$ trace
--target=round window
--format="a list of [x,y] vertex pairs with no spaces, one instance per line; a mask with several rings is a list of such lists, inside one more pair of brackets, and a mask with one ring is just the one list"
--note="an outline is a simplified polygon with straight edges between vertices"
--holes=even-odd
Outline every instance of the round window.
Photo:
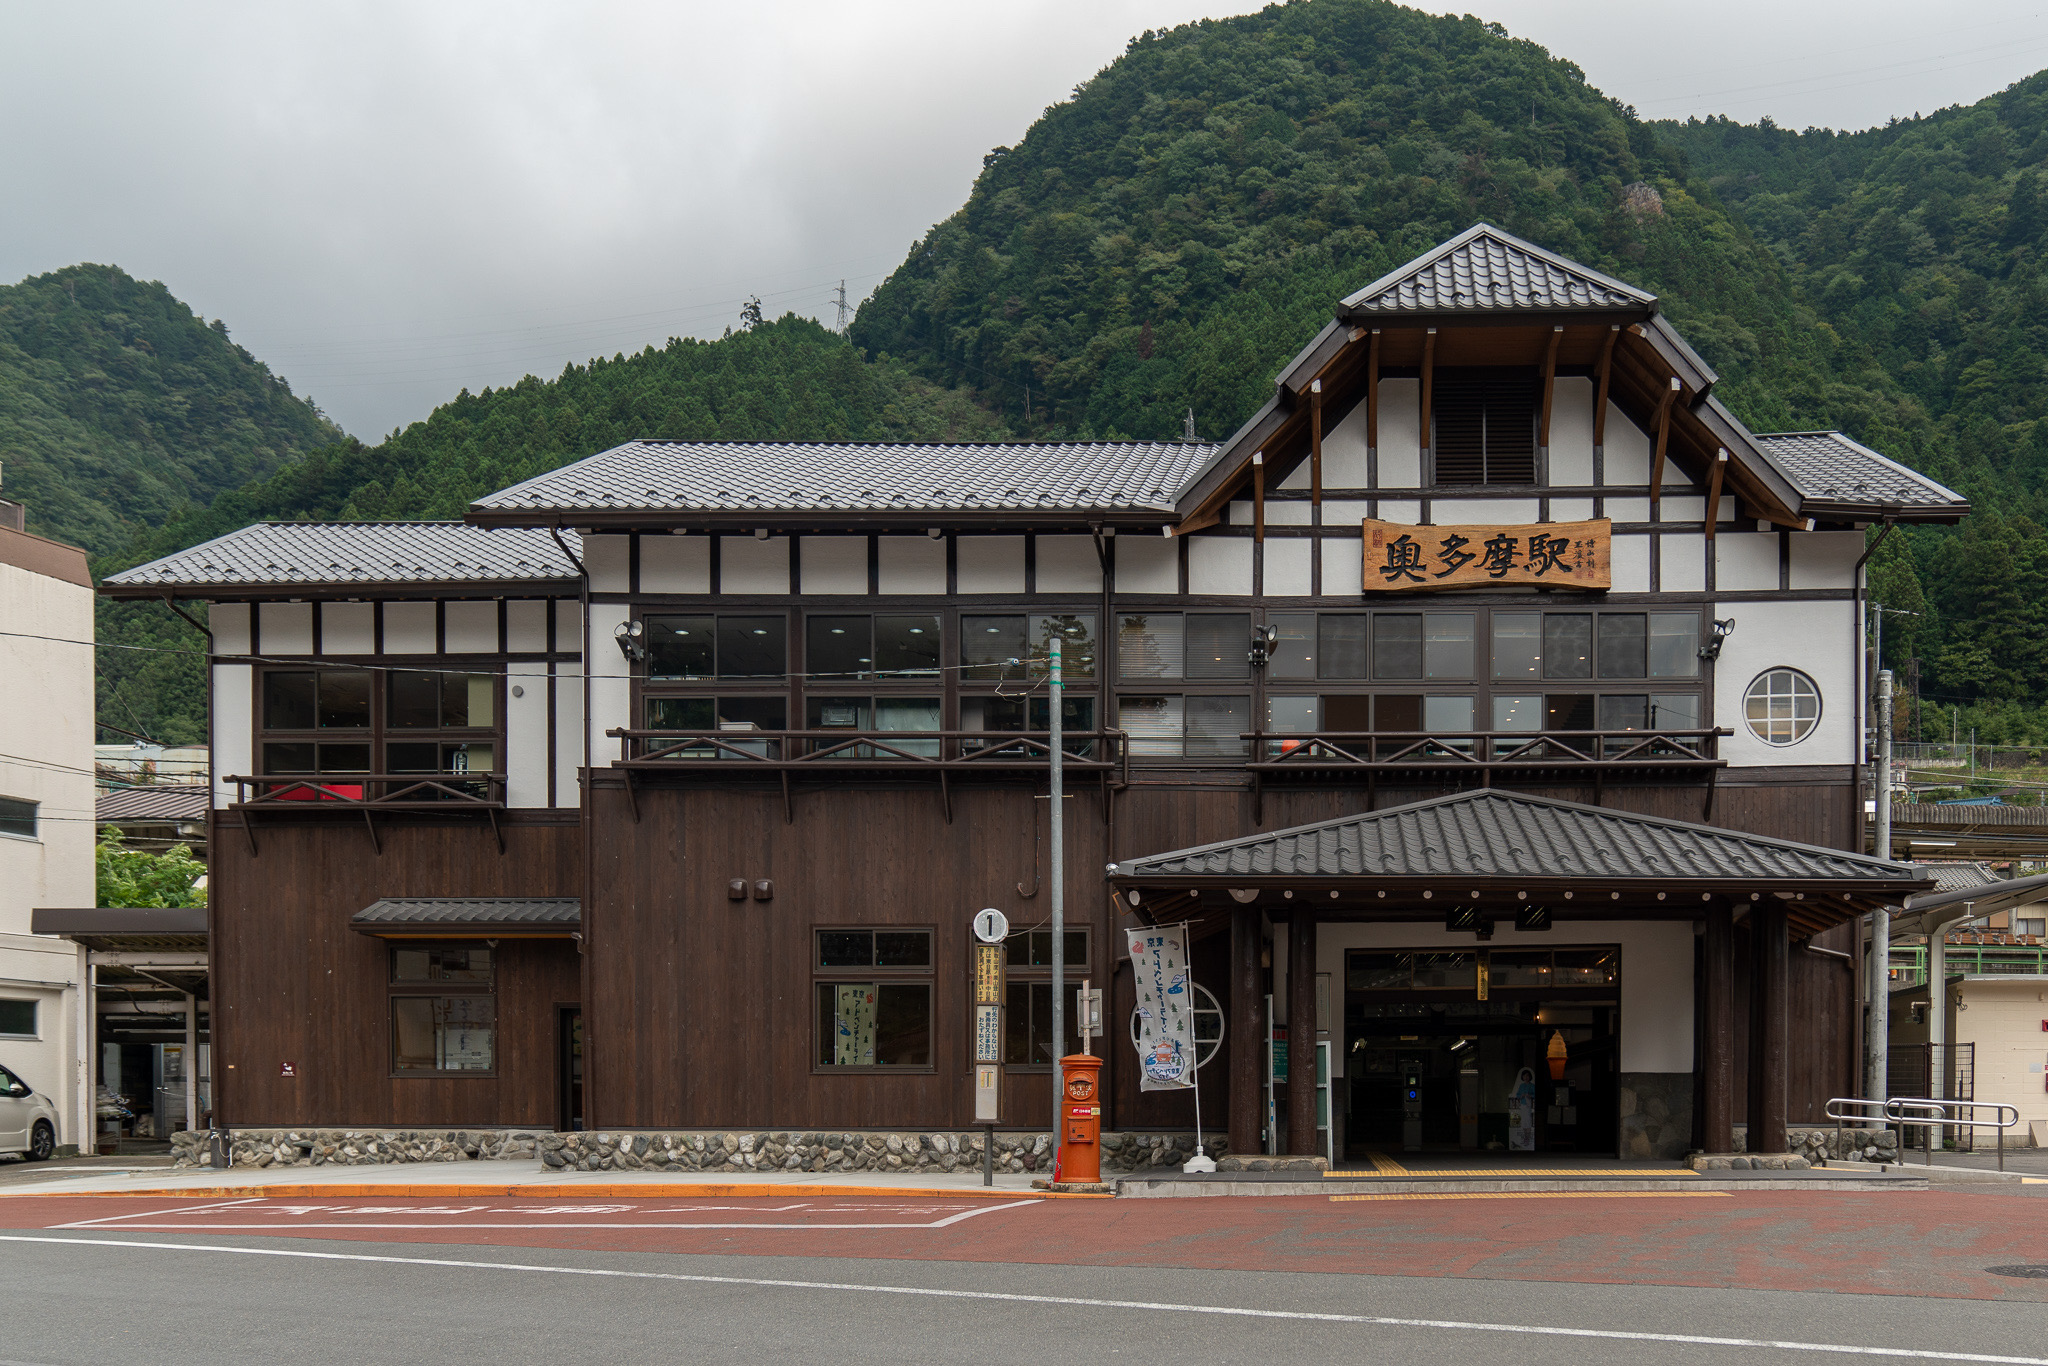
[[1752,733],[1767,744],[1784,747],[1801,742],[1813,729],[1821,715],[1821,699],[1817,687],[1807,675],[1788,667],[1761,672],[1748,686],[1745,696],[1745,718]]

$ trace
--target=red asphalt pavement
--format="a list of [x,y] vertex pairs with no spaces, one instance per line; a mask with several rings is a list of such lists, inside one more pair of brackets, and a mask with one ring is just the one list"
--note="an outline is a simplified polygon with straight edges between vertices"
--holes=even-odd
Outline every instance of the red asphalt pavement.
[[2048,1281],[1991,1276],[1986,1266],[2048,1262],[2048,1201],[2016,1194],[1930,1192],[1852,1193],[1776,1191],[1716,1195],[1429,1199],[1345,1202],[1322,1197],[995,1201],[939,1198],[289,1199],[212,1200],[153,1197],[0,1197],[0,1227],[144,1239],[278,1236],[356,1242],[682,1253],[1167,1267],[1663,1285],[2048,1301]]

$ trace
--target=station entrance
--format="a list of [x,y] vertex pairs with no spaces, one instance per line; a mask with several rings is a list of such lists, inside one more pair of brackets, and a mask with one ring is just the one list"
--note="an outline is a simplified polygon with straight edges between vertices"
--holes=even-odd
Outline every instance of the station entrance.
[[1554,949],[1353,950],[1346,953],[1344,1025],[1347,1157],[1363,1157],[1369,1152],[1618,1153],[1620,952],[1614,946],[1571,946]]

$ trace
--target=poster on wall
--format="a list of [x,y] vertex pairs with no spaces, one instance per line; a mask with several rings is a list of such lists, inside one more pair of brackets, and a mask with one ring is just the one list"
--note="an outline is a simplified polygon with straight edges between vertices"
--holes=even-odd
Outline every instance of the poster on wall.
[[835,1007],[835,1065],[874,1065],[877,988],[872,984],[842,984],[837,987]]
[[1534,1071],[1524,1066],[1519,1072],[1508,1102],[1508,1147],[1510,1151],[1534,1152],[1535,1148],[1534,1114],[1536,1085]]
[[1141,1090],[1187,1089],[1194,1085],[1194,1013],[1186,947],[1186,925],[1131,930],[1128,937],[1137,999],[1137,1048],[1139,1053]]

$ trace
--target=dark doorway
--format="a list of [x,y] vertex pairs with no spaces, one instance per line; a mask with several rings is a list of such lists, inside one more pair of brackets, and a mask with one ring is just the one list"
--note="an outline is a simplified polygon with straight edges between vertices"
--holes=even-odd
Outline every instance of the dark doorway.
[[561,1132],[577,1132],[585,1129],[584,1087],[584,1052],[582,1016],[580,1006],[558,1006],[558,1078],[559,1082],[558,1127]]
[[1618,950],[1576,947],[1556,950],[1428,950],[1408,952],[1353,951],[1348,954],[1344,1041],[1349,1154],[1404,1151],[1616,1154],[1618,1147]]

